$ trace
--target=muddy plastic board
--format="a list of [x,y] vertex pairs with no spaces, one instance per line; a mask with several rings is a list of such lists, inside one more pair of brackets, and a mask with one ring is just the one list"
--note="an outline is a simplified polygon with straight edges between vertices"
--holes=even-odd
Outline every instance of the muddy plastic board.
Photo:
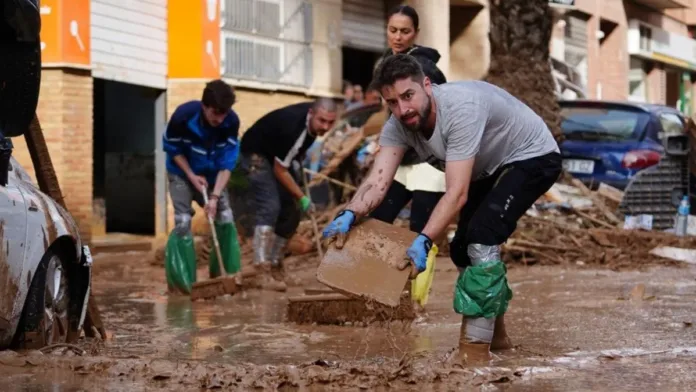
[[399,305],[401,295],[409,279],[410,267],[400,271],[393,266],[406,257],[406,251],[418,234],[407,229],[388,224],[374,219],[368,219],[351,229],[347,241],[342,249],[337,249],[330,245],[317,271],[317,279],[322,283],[340,292],[353,297],[361,297],[374,300],[385,305],[395,307]]

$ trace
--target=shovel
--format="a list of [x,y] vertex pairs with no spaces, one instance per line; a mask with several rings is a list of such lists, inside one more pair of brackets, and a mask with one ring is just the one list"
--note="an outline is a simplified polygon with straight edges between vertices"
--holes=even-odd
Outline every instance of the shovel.
[[[312,224],[313,232],[319,256],[323,259],[324,255],[321,242],[321,238],[316,218],[313,211],[309,210],[308,213]],[[306,178],[306,173],[304,172],[302,173],[303,185],[305,193],[309,198],[310,192]]]
[[[234,295],[239,289],[236,276],[228,275],[224,266],[216,231],[214,225],[213,219],[210,215],[206,213],[213,239],[214,246],[217,257],[217,261],[221,276],[219,277],[210,279],[206,281],[193,283],[191,293],[191,300],[194,301],[200,299],[209,299],[227,294]],[[205,205],[208,206],[208,200],[207,191],[203,188],[202,193]]]

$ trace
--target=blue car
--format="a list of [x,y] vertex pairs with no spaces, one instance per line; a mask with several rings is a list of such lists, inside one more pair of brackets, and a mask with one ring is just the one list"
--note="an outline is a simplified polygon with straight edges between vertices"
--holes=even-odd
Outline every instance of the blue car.
[[685,134],[685,117],[677,109],[662,105],[636,103],[589,100],[559,101],[561,109],[561,126],[565,139],[561,146],[564,169],[593,189],[603,183],[624,190],[635,173],[657,164],[663,156],[665,149],[661,141],[666,135]]

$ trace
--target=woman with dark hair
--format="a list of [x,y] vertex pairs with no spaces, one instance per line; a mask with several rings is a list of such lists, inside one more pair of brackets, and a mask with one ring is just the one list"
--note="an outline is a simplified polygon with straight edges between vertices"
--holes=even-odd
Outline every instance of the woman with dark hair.
[[[393,181],[383,201],[369,216],[392,224],[402,209],[411,201],[410,231],[421,232],[429,217],[445,190],[445,182],[444,173],[427,163],[419,163],[415,151],[411,150],[405,155]],[[436,64],[440,57],[438,51],[432,48],[416,45],[415,41],[419,32],[419,17],[414,8],[406,5],[402,5],[392,8],[388,15],[387,34],[388,48],[376,63],[375,68],[387,57],[396,54],[407,54],[415,58],[423,69],[425,75],[435,84],[443,84],[447,82],[446,78]]]

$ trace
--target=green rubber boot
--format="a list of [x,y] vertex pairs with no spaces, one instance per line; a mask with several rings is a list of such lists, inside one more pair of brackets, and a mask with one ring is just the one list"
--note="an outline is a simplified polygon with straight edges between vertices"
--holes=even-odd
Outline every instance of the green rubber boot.
[[[219,223],[215,222],[215,228],[225,269],[228,274],[234,274],[240,271],[241,267],[241,251],[236,228],[235,223]],[[211,239],[211,253],[209,259],[209,273],[211,278],[215,278],[220,276],[220,272],[217,259],[217,253]]]
[[196,256],[194,246],[193,238],[191,234],[181,237],[173,231],[169,236],[165,251],[165,272],[168,284],[170,290],[179,291],[185,294],[190,294],[192,285],[196,282]]

